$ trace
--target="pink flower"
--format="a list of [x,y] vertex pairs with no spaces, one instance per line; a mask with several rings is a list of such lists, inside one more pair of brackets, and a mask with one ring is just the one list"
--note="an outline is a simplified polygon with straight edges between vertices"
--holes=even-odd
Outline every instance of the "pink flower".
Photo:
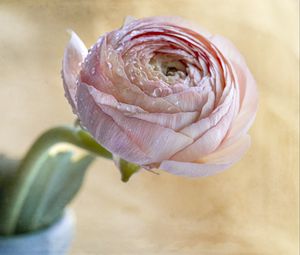
[[257,92],[255,82],[243,58],[234,46],[226,39],[220,36],[211,34],[176,17],[151,17],[137,20],[128,17],[123,27],[101,36],[93,47],[88,51],[77,35],[73,32],[65,53],[63,63],[63,77],[66,94],[75,114],[79,117],[82,124],[100,144],[116,155],[146,168],[159,168],[178,175],[197,176],[211,175],[227,168],[240,159],[250,145],[250,138],[247,132],[254,120],[257,109]]

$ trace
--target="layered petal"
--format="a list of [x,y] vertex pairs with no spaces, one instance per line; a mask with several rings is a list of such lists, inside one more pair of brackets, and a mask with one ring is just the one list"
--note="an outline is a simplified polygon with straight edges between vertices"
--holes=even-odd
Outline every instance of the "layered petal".
[[112,118],[103,112],[99,106],[94,100],[89,91],[87,86],[83,83],[80,83],[77,90],[78,104],[78,113],[77,113],[82,125],[90,132],[97,142],[98,142],[108,150],[117,154],[128,161],[143,165],[151,162],[150,157],[130,138],[124,131],[122,127],[118,126]]
[[171,159],[182,161],[194,161],[198,159],[211,153],[216,150],[223,140],[231,124],[235,107],[234,100],[233,100],[230,106],[228,111],[220,120],[216,125],[210,128],[193,143],[184,149],[175,154]]
[[227,168],[240,159],[250,145],[250,139],[247,133],[254,119],[257,108],[257,95],[256,84],[243,58],[231,42],[220,36],[215,36],[177,17],[154,17],[139,19],[128,17],[121,28],[105,34],[99,38],[88,54],[84,45],[74,32],[65,52],[62,71],[66,96],[84,126],[98,142],[118,157],[149,169],[157,167],[177,175],[202,176],[211,175]]
[[[146,121],[124,115],[123,112],[114,107],[110,106],[107,102],[98,101],[98,103],[93,99],[98,95],[92,95],[96,91],[89,89],[88,84],[80,83],[78,93],[78,109],[81,122],[92,134],[97,141],[114,153],[127,160],[139,164],[144,165],[157,162],[169,157],[179,150],[185,147],[193,141],[191,138],[176,132],[171,129],[160,126]],[[130,147],[130,151],[125,149]]]
[[74,112],[76,112],[76,101],[75,97],[77,89],[77,80],[79,73],[81,69],[81,64],[86,56],[87,54],[87,49],[84,44],[75,32],[71,31],[71,38],[66,48],[64,53],[62,73],[64,87],[66,96],[68,100],[71,105]]
[[185,162],[170,160],[163,160],[159,168],[168,172],[175,175],[185,176],[192,177],[203,177],[213,175],[230,167],[233,164],[217,164],[211,163],[213,164],[205,163],[199,163]]
[[[121,126],[124,131],[130,138],[134,143],[138,144],[140,148],[144,151],[147,156],[151,158],[151,162],[146,163],[154,163],[162,161],[164,159],[169,158],[178,151],[184,148],[193,142],[192,139],[171,129],[167,128],[142,120],[133,117],[129,117],[124,115],[120,112],[110,107],[105,105],[101,105],[100,108],[113,119],[118,126]],[[115,153],[123,157],[118,152]]]
[[235,74],[240,93],[240,108],[237,116],[233,123],[227,139],[237,139],[248,131],[253,122],[254,121],[258,106],[258,95],[256,83],[243,57],[232,43],[227,39],[219,35],[217,35],[212,37],[212,43],[214,44],[230,63]]
[[184,162],[172,160],[166,160],[162,162],[159,168],[173,174],[178,175],[193,177],[201,177],[213,175],[228,168],[239,160],[245,153],[248,149],[250,145],[250,136],[246,135],[240,139],[233,144],[226,146],[222,149],[220,149],[209,155],[201,159],[197,162]]

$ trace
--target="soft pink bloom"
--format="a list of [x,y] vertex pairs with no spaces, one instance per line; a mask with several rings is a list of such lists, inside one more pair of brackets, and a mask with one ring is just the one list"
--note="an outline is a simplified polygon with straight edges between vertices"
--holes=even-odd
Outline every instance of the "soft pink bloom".
[[128,17],[123,27],[101,36],[89,52],[74,31],[65,52],[63,63],[63,76],[66,95],[74,111],[83,125],[99,143],[113,153],[129,161],[148,168],[159,168],[178,175],[199,176],[211,175],[227,168],[240,159],[250,145],[250,138],[247,132],[254,120],[257,109],[257,92],[255,82],[243,58],[234,46],[226,39],[218,35],[213,35],[181,19],[173,17],[153,17],[136,20]]

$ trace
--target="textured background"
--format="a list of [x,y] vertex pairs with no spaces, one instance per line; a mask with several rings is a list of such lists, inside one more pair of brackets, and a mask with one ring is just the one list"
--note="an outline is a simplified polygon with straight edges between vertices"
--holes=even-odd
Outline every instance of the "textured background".
[[71,251],[71,255],[100,254],[185,254],[190,255],[197,254],[265,254],[297,255],[298,247],[299,141],[298,117],[299,103],[299,2],[294,0],[218,1],[135,0],[121,1],[110,0],[88,1],[0,1],[0,102],[1,116],[0,151],[15,156],[21,156],[39,133],[52,126],[73,122],[74,117],[64,97],[60,76],[61,60],[68,37],[66,29],[71,28],[77,32],[87,45],[91,46],[102,33],[119,27],[126,15],[141,17],[153,15],[178,15],[194,21],[213,33],[221,34],[231,39],[244,55],[258,83],[260,95],[260,105],[255,125],[251,128],[252,147],[244,158],[230,170],[209,178],[192,180],[163,173],[159,176],[144,172],[134,176],[128,184],[120,183],[118,172],[110,161],[98,158],[89,171],[84,186],[72,205],[78,217],[78,232]]

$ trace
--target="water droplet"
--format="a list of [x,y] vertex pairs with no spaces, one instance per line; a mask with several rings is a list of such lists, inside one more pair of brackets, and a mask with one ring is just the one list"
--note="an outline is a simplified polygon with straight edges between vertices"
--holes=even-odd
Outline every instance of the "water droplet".
[[93,76],[96,72],[96,68],[94,67],[92,67],[91,72],[91,73]]
[[135,31],[135,30],[131,32],[131,35],[134,36],[138,34],[138,31]]
[[112,69],[112,64],[109,62],[107,62],[107,65],[109,69]]
[[121,68],[117,68],[117,73],[120,75],[122,75],[122,69]]
[[162,90],[161,88],[155,88],[152,94],[153,96],[157,97],[161,96]]

